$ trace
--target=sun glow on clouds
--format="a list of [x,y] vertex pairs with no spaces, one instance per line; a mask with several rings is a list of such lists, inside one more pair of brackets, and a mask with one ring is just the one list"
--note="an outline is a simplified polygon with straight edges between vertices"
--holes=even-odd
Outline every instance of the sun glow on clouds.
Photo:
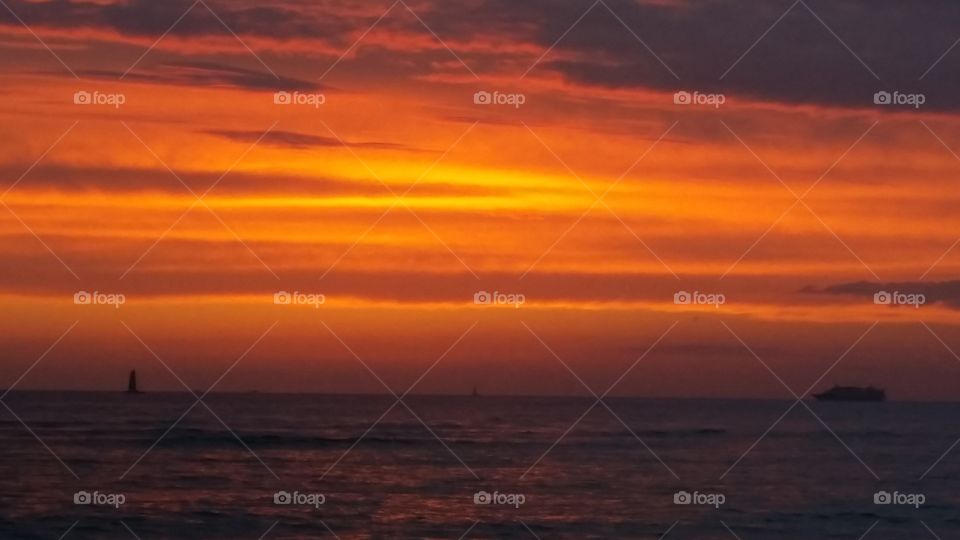
[[[809,100],[754,75],[746,64],[731,76],[724,106],[710,110],[675,105],[676,82],[656,63],[638,65],[602,38],[619,28],[593,19],[535,64],[556,36],[538,37],[519,6],[515,17],[495,17],[476,4],[477,27],[438,3],[420,4],[425,22],[450,40],[443,44],[403,13],[384,20],[358,48],[336,60],[381,12],[349,1],[313,6],[291,3],[275,15],[288,23],[268,31],[246,12],[251,2],[222,7],[225,21],[236,26],[241,42],[198,10],[124,74],[160,32],[106,18],[99,12],[118,5],[107,0],[55,14],[43,3],[13,2],[77,75],[76,79],[14,22],[3,20],[5,54],[0,159],[9,211],[0,208],[0,249],[9,264],[0,274],[3,303],[66,320],[77,311],[66,294],[80,286],[128,292],[132,305],[122,308],[161,327],[188,305],[199,328],[237,335],[222,319],[273,316],[268,294],[281,288],[323,292],[331,299],[322,312],[348,321],[350,309],[364,312],[372,332],[381,331],[394,313],[458,313],[453,319],[436,318],[418,333],[426,342],[442,342],[461,317],[478,311],[469,298],[481,288],[523,291],[531,300],[521,308],[555,332],[566,313],[590,313],[585,327],[598,331],[627,316],[656,321],[725,315],[751,327],[873,321],[916,323],[916,311],[878,308],[864,296],[808,292],[857,281],[914,283],[950,281],[960,261],[949,249],[960,229],[955,178],[960,163],[944,145],[960,148],[960,129],[949,104],[915,111],[889,111],[810,89]],[[680,289],[723,290],[731,301],[718,310],[684,310],[669,300]],[[957,299],[946,294],[922,310],[927,320],[952,325]],[[522,107],[473,102],[477,90],[525,94]],[[121,107],[74,104],[75,91],[123,94]],[[323,105],[276,105],[275,91],[324,94]],[[691,71],[696,58],[666,36],[659,36],[668,58]],[[630,24],[642,25],[641,8],[615,2]],[[43,335],[39,314],[24,335]],[[112,313],[93,324],[105,333]],[[124,16],[137,17],[136,6],[123,5]],[[297,310],[298,325],[316,314]],[[670,2],[658,10],[685,9]]]

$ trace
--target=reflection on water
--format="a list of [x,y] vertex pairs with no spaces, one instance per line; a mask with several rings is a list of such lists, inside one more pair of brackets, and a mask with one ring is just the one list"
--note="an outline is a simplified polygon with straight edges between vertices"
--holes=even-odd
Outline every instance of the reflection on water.
[[[876,523],[870,535],[879,538],[929,537],[923,523],[945,538],[960,530],[957,487],[960,454],[950,454],[919,480],[960,435],[958,405],[893,403],[809,404],[830,430],[805,408],[777,401],[607,400],[615,415],[591,398],[410,397],[406,400],[413,413],[389,397],[213,394],[171,427],[196,401],[189,394],[118,394],[13,392],[4,400],[48,447],[49,452],[12,413],[0,408],[0,538],[58,538],[70,528],[67,538],[132,538],[130,530],[143,539],[218,539],[265,538],[461,538],[619,538],[681,538],[716,539],[743,538],[858,538]],[[876,492],[900,496],[923,494],[924,505],[873,504]]]

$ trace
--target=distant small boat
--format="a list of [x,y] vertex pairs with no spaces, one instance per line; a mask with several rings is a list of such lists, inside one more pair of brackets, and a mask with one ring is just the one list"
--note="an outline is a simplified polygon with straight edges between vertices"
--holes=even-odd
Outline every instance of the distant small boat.
[[819,401],[849,401],[872,402],[881,402],[886,400],[885,390],[872,387],[861,388],[863,387],[836,386],[826,391],[812,396]]
[[473,398],[479,397],[479,394],[476,386],[474,386],[472,392],[472,397],[475,397]]
[[132,370],[129,375],[127,394],[138,394],[143,393],[138,390],[137,383],[136,371]]

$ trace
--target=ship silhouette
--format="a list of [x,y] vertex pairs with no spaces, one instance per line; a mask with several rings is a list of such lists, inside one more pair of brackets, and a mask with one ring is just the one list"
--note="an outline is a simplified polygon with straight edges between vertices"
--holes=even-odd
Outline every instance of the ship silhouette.
[[127,394],[141,394],[142,392],[138,390],[137,383],[136,371],[132,370],[129,375]]
[[872,387],[866,387],[836,386],[824,392],[812,396],[819,401],[855,401],[880,402],[885,401],[886,397],[885,390]]

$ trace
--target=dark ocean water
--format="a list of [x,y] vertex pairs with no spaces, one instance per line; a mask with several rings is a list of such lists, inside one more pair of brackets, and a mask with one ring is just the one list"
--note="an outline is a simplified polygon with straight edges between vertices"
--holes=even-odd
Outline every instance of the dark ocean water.
[[[960,436],[960,404],[883,403],[867,404],[808,403],[815,414],[791,402],[610,399],[583,415],[595,401],[587,398],[407,397],[409,410],[391,397],[242,394],[213,394],[170,428],[196,401],[190,394],[142,394],[11,392],[0,412],[0,539],[110,538],[175,539],[436,538],[667,538],[672,539],[955,538],[960,532],[960,447],[941,458]],[[675,504],[679,490],[705,504]],[[880,490],[901,504],[874,504]],[[496,500],[489,505],[474,502],[481,490]]]

